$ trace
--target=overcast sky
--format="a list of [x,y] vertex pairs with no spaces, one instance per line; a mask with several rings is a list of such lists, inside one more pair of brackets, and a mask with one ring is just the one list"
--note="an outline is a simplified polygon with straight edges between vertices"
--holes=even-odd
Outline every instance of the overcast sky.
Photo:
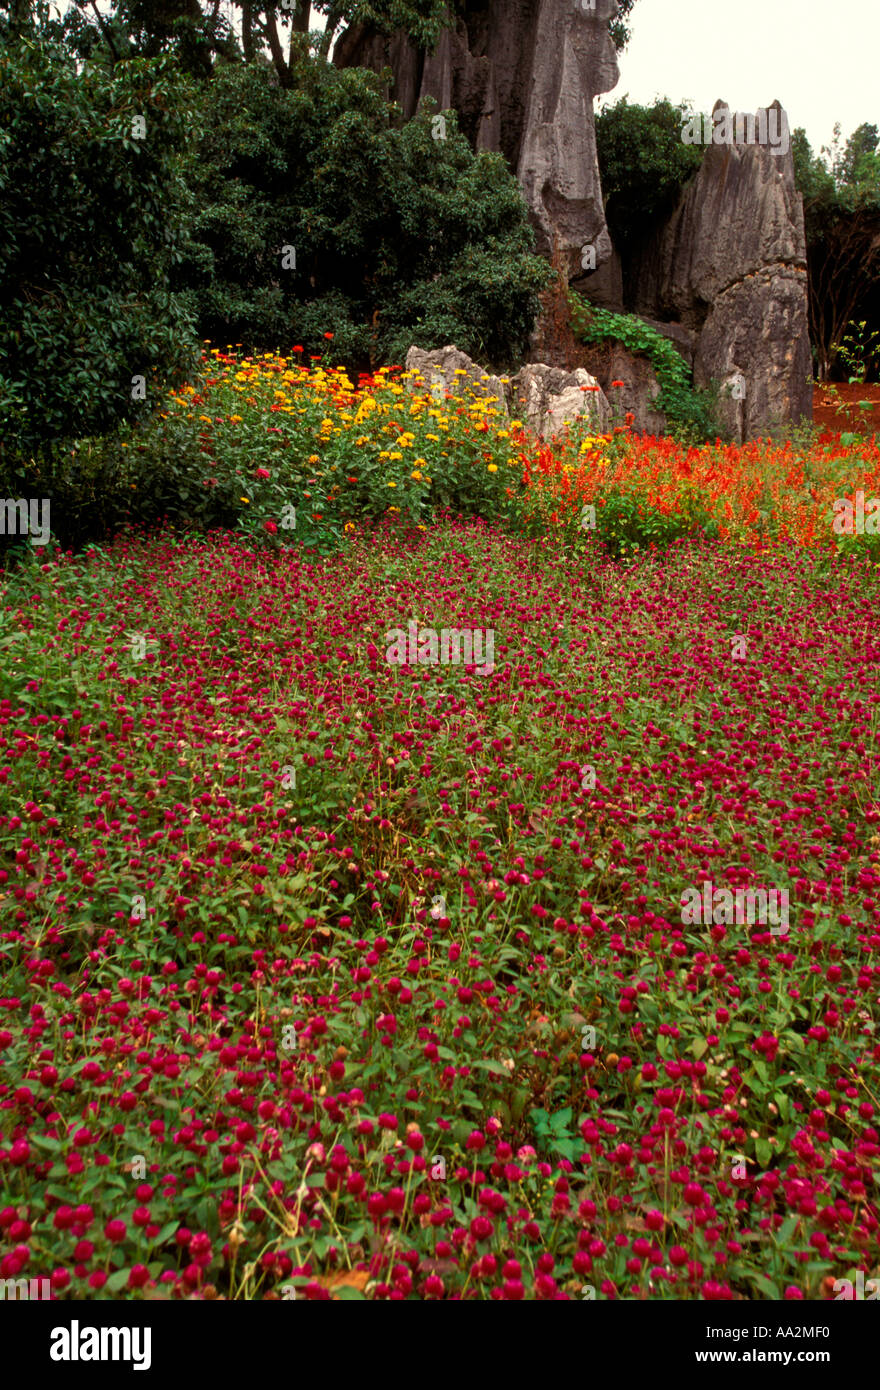
[[[791,130],[803,125],[815,151],[831,142],[834,123],[840,121],[844,138],[865,121],[880,124],[880,102],[875,95],[880,87],[880,0],[638,0],[629,21],[633,38],[620,60],[620,79],[614,91],[599,99],[599,104],[612,103],[626,93],[632,102],[650,104],[659,95],[676,102],[689,99],[697,110],[710,111],[719,97],[735,110],[752,112],[778,98],[787,111]],[[241,12],[227,0],[221,0],[221,11],[236,18]],[[313,17],[313,26],[323,29],[323,21]],[[107,0],[98,0],[100,10],[107,11]],[[70,0],[56,0],[63,10]]]
[[613,92],[598,100],[600,106],[627,93],[630,101],[649,105],[658,95],[676,102],[689,98],[697,109],[710,111],[720,97],[733,109],[752,112],[778,98],[788,114],[791,130],[803,125],[814,151],[831,142],[834,123],[839,120],[844,138],[865,121],[880,125],[880,0],[695,0],[637,0],[628,22],[633,34],[627,49],[619,58],[620,80]]

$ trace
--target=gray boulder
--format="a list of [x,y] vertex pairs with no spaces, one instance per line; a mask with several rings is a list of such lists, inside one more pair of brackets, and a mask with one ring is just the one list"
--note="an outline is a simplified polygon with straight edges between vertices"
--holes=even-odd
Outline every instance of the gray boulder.
[[487,400],[487,415],[520,418],[536,436],[549,438],[561,432],[566,425],[583,418],[589,420],[595,433],[605,433],[611,427],[612,413],[608,400],[595,378],[582,368],[570,371],[540,363],[527,364],[509,380],[487,372],[456,347],[449,345],[431,352],[412,346],[406,356],[407,384],[412,391],[430,390],[439,403],[445,401],[447,391],[453,394],[472,393]]
[[491,402],[489,412],[507,415],[506,395],[507,388],[500,378],[486,372],[452,344],[439,349],[428,351],[411,346],[406,355],[406,371],[415,374],[409,379],[410,387],[427,388],[439,403],[445,400],[447,391],[456,395],[468,391]]
[[581,419],[588,419],[595,434],[603,434],[610,428],[612,412],[607,398],[595,378],[582,368],[569,372],[557,367],[534,363],[525,365],[510,381],[509,406],[511,413],[524,419],[534,434],[548,439],[561,432],[565,426]]

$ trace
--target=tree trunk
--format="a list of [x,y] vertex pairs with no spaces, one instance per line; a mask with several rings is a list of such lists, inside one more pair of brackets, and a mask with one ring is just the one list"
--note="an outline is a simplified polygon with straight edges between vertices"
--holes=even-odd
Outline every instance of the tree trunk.
[[290,88],[292,84],[292,75],[288,65],[285,60],[274,14],[270,11],[266,15],[265,22],[266,32],[273,61],[282,88]]
[[251,0],[240,0],[242,9],[242,42],[245,62],[253,62],[256,56],[256,51],[253,33],[253,10]]

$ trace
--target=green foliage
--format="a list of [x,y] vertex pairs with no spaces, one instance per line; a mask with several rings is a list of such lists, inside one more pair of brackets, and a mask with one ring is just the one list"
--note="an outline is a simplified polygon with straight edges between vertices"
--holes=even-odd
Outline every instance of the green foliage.
[[645,233],[673,211],[682,188],[700,165],[703,153],[702,147],[685,144],[681,137],[682,127],[691,110],[684,104],[676,107],[667,98],[659,99],[650,107],[630,103],[625,96],[613,105],[603,108],[596,116],[597,152],[608,228],[615,245],[623,256],[644,237]]
[[[185,129],[188,109],[165,62],[132,61],[117,76],[87,63],[81,71],[54,46],[36,41],[11,45],[0,60],[0,428],[7,449],[32,450],[60,437],[106,431],[148,409],[150,395],[162,380],[187,369],[195,359],[191,322],[177,297],[170,292],[169,271],[182,254],[179,212],[182,190],[172,161]],[[142,375],[147,399],[141,403],[131,380]]]
[[833,371],[846,326],[859,318],[872,326],[877,324],[880,292],[880,156],[877,152],[878,128],[866,123],[856,129],[844,145],[841,141],[839,124],[835,126],[833,144],[815,157],[803,129],[795,130],[792,143],[797,188],[803,196],[809,272],[810,330],[821,378],[827,380]]
[[[326,25],[318,40],[324,58],[340,29],[354,23],[370,24],[382,33],[403,31],[418,43],[433,48],[447,18],[443,0],[312,0],[279,0],[265,5],[258,0],[235,0],[240,22],[233,24],[227,6],[223,12],[214,0],[112,0],[107,4],[89,6],[88,0],[77,0],[61,12],[50,9],[45,0],[38,0],[23,27],[59,38],[78,58],[92,56],[111,66],[139,57],[171,56],[182,71],[202,80],[210,79],[218,62],[271,61],[282,87],[293,85],[287,49],[310,30],[313,15],[321,15]],[[3,29],[3,8],[16,9],[14,4],[0,7],[0,35]]]
[[668,339],[637,316],[615,313],[589,304],[574,291],[569,291],[572,326],[577,336],[586,343],[614,340],[619,341],[632,352],[649,357],[662,390],[655,403],[657,409],[665,413],[672,426],[688,427],[702,438],[713,438],[717,432],[712,416],[711,393],[693,388],[691,374],[683,358]]
[[222,344],[285,349],[298,342],[311,354],[325,347],[321,334],[332,329],[336,353],[353,363],[400,361],[411,342],[429,349],[453,341],[465,351],[505,366],[523,353],[550,271],[531,251],[533,240],[521,191],[499,155],[473,154],[450,113],[444,115],[445,138],[434,139],[430,107],[404,126],[382,96],[380,76],[358,68],[341,70],[309,55],[305,43],[298,50],[295,90],[281,91],[261,66],[223,69],[204,93],[198,126],[185,168],[194,195],[191,246],[179,278],[205,337]]
[[697,494],[682,492],[679,512],[665,514],[646,500],[644,491],[630,491],[613,485],[600,495],[596,509],[596,534],[614,559],[631,557],[641,551],[653,548],[664,552],[676,541],[701,535],[712,538],[718,535],[717,525]]
[[831,346],[850,373],[849,384],[864,384],[867,380],[870,365],[876,362],[880,348],[880,333],[868,330],[866,320],[848,325],[849,330],[839,343]]
[[618,0],[617,12],[609,25],[609,31],[616,50],[620,52],[626,47],[631,36],[631,31],[626,22],[637,0]]

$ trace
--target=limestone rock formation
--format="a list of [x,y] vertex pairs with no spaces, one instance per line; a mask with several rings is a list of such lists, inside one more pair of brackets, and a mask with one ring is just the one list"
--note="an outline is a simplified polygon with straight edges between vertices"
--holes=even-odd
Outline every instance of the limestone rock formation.
[[655,407],[661,388],[650,359],[644,355],[632,352],[621,343],[613,341],[585,345],[586,369],[591,372],[611,404],[615,423],[623,424],[629,414],[633,432],[638,434],[661,435],[668,429],[666,415]]
[[585,8],[571,0],[486,0],[465,4],[463,13],[441,36],[435,52],[429,56],[399,32],[387,38],[369,26],[354,24],[339,37],[332,59],[337,66],[391,67],[393,77],[386,95],[400,103],[405,118],[413,117],[422,98],[433,97],[442,109],[455,109],[461,128],[475,150],[500,151],[521,183],[535,228],[538,250],[549,255],[556,245],[571,278],[581,274],[582,248],[592,246],[597,268],[610,258],[612,250],[605,222],[596,151],[593,97],[612,89],[618,81],[617,57],[607,27],[617,10],[616,0],[594,0],[594,8]]
[[430,351],[422,350],[415,346],[409,348],[406,358],[406,371],[415,374],[409,379],[412,385],[424,384],[439,402],[444,400],[446,391],[455,394],[465,386],[476,395],[486,397],[492,411],[502,415],[507,415],[506,395],[508,387],[499,377],[487,373],[453,345]]
[[414,346],[407,351],[406,367],[410,389],[430,389],[439,401],[445,400],[446,391],[455,394],[468,390],[487,399],[487,414],[520,417],[537,436],[549,438],[580,417],[589,418],[594,432],[604,434],[611,426],[612,412],[607,398],[595,378],[583,369],[569,371],[539,363],[527,364],[509,381],[487,373],[453,345],[432,351],[426,351]]
[[565,426],[582,417],[589,417],[595,434],[605,433],[611,426],[611,408],[607,398],[595,378],[582,368],[570,372],[544,364],[532,363],[524,365],[510,381],[509,409],[517,415],[521,415],[534,433],[542,438],[550,438],[561,432]]
[[[808,321],[806,250],[802,201],[795,186],[792,152],[776,153],[765,143],[708,144],[700,169],[688,185],[672,217],[648,244],[635,268],[634,307],[639,314],[674,324],[692,333],[694,379],[697,386],[715,382],[723,386],[719,422],[741,440],[812,416],[811,367]],[[719,101],[712,115],[728,109]]]

